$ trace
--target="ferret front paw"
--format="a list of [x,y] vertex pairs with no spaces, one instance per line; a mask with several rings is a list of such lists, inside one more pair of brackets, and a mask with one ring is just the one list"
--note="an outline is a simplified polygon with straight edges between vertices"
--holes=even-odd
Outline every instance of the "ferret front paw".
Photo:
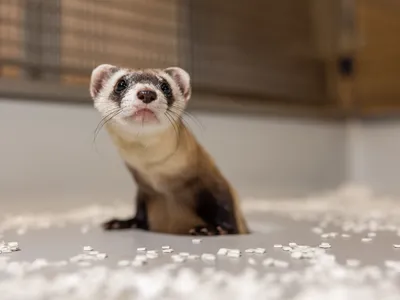
[[136,228],[137,223],[135,218],[131,218],[133,219],[127,219],[123,220],[119,219],[113,219],[107,222],[103,223],[103,229],[108,230],[120,230]]
[[223,235],[228,234],[228,231],[223,228],[220,226],[212,227],[214,226],[204,226],[200,225],[202,226],[197,226],[193,228],[189,231],[189,234],[197,236],[208,236]]

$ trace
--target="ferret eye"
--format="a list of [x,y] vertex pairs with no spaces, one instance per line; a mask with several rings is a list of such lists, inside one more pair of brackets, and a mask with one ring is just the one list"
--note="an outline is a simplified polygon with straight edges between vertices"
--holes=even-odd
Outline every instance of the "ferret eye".
[[172,91],[168,83],[164,82],[162,82],[160,86],[160,87],[164,94],[168,95],[172,93]]
[[128,86],[127,82],[123,79],[119,80],[119,81],[115,87],[114,91],[117,93],[120,93],[125,90]]

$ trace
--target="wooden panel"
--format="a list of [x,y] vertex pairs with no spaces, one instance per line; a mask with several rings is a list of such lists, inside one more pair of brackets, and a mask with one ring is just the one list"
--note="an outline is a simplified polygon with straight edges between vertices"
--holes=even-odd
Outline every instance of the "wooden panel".
[[74,66],[90,69],[94,66],[103,63],[107,63],[136,68],[147,67],[163,67],[177,64],[178,56],[177,52],[178,36],[177,0],[133,0],[129,1],[117,0],[112,1],[106,0],[62,0],[62,22],[61,40],[62,64],[69,67]]
[[[24,34],[22,26],[23,16],[23,12],[21,8],[22,2],[24,0],[2,0],[0,3],[0,60],[5,58],[10,59],[21,59],[23,56],[23,44]],[[6,64],[0,64],[0,76],[3,77],[17,78],[21,76],[22,72],[20,67]],[[11,42],[1,42],[3,41],[13,41]],[[13,22],[8,22],[13,19]],[[18,23],[18,26],[13,25]]]
[[321,25],[326,19],[314,17],[323,9],[325,13],[332,14],[336,13],[326,9],[333,1],[319,0],[324,3],[318,7],[313,0],[302,1],[282,0],[278,1],[254,0],[245,1],[239,0],[231,0],[227,6],[227,0],[203,0],[192,2],[193,65],[193,72],[198,85],[227,91],[232,93],[255,94],[265,98],[271,98],[293,103],[305,103],[326,104],[328,96],[326,58],[332,45],[332,35],[328,35],[327,30],[319,30]]
[[[331,80],[331,68],[338,54],[335,26],[339,7],[337,0],[228,0],[56,0],[35,0],[0,0],[0,31],[2,59],[10,59],[15,66],[3,68],[3,75],[17,77],[19,68],[25,72],[33,64],[38,64],[44,76],[36,77],[35,82],[43,84],[50,80],[62,86],[86,87],[83,96],[87,96],[87,86],[91,69],[98,64],[107,63],[135,67],[162,67],[185,63],[193,75],[194,91],[200,98],[206,96],[211,99],[208,108],[217,107],[242,111],[243,103],[257,111],[264,111],[261,106],[270,107],[275,111],[287,112],[290,105],[290,110],[315,112],[317,110],[337,114],[335,107],[335,82]],[[39,38],[32,38],[27,20],[26,3],[40,4],[37,30]],[[30,56],[28,44],[36,44],[41,59]],[[39,91],[37,95],[50,98]],[[218,98],[218,105],[212,102]],[[13,94],[20,90],[15,88]]]
[[376,108],[380,111],[386,106],[389,111],[395,108],[400,112],[400,5],[400,1],[396,0],[359,0],[357,3],[357,21],[361,44],[356,53],[356,71],[354,81],[355,100],[359,110],[366,111]]

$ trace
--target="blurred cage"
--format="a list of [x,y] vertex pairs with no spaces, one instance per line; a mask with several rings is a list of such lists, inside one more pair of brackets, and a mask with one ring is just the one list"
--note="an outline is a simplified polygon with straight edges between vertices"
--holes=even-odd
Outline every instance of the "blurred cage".
[[18,97],[45,97],[53,99],[78,100],[87,100],[89,79],[92,68],[101,63],[107,63],[136,68],[155,67],[159,68],[177,65],[187,69],[192,74],[194,94],[219,97],[228,103],[282,103],[295,105],[326,106],[331,104],[335,97],[329,88],[329,57],[336,47],[332,42],[334,35],[332,28],[336,20],[333,13],[340,1],[324,0],[138,0],[0,0],[0,95]]

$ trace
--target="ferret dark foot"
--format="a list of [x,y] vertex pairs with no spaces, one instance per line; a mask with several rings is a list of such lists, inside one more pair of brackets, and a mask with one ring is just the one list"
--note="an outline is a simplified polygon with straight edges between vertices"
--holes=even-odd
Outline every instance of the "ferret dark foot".
[[123,220],[117,219],[113,219],[107,222],[103,223],[103,228],[106,230],[119,230],[136,228],[137,227],[137,223],[135,218],[131,218],[133,219],[127,219]]
[[192,229],[188,232],[192,235],[199,236],[207,236],[224,235],[228,234],[228,231],[224,229],[220,226],[215,227],[211,226],[197,226]]

